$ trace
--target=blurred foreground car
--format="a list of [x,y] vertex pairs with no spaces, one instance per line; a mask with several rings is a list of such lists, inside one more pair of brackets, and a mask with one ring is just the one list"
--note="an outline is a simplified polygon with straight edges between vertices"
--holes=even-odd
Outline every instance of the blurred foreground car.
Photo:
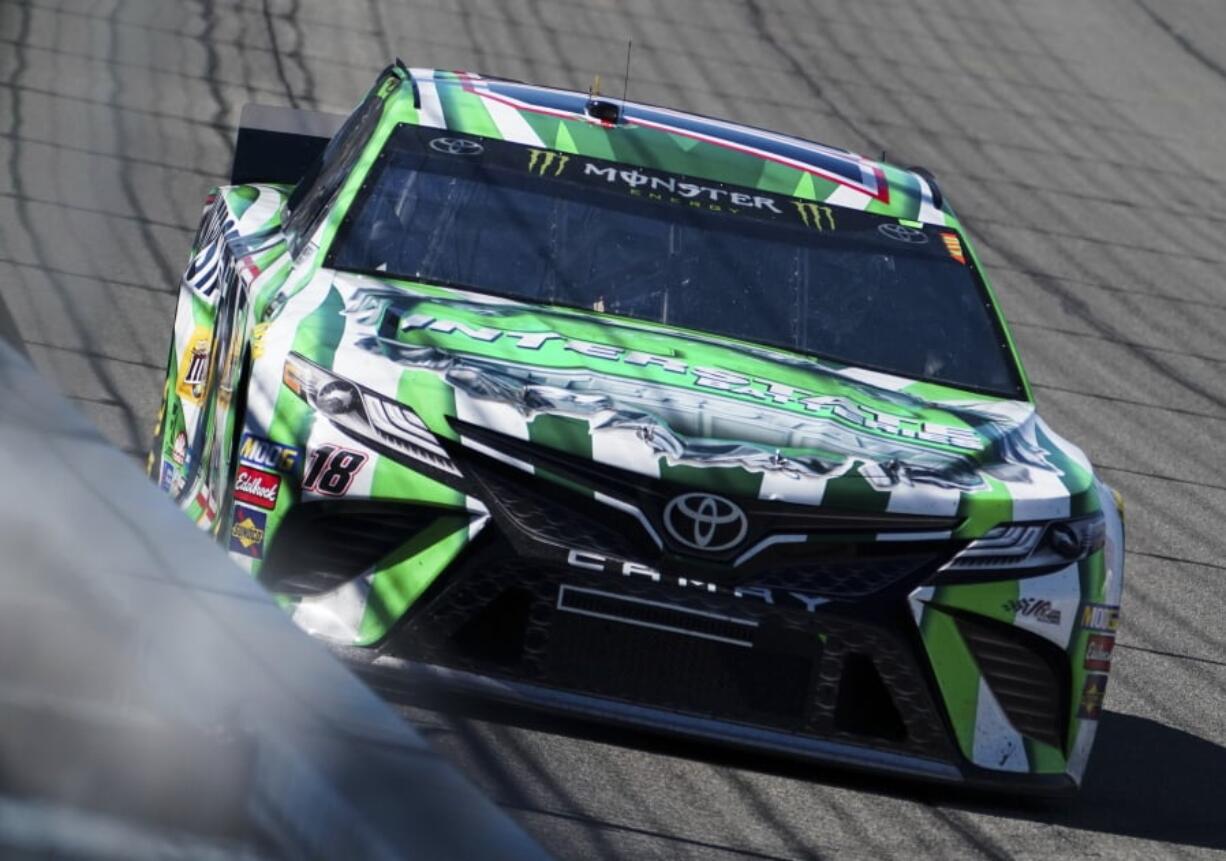
[[370,663],[531,704],[804,758],[940,780],[1055,793],[1080,781],[1100,715],[1118,619],[1123,571],[1122,510],[1083,455],[1037,417],[1027,381],[975,254],[931,175],[778,134],[660,108],[465,74],[393,65],[305,172],[279,175],[309,141],[287,138],[284,160],[242,137],[236,159],[265,181],[221,186],[209,196],[181,290],[150,475],[282,600],[299,625]]

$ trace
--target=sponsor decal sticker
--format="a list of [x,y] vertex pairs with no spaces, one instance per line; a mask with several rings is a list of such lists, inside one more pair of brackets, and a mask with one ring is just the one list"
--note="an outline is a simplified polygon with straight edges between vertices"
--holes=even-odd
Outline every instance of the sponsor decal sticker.
[[235,499],[240,502],[268,509],[275,508],[282,479],[279,475],[246,465],[240,465],[236,474],[234,493]]
[[1119,619],[1119,607],[1110,605],[1087,604],[1083,606],[1081,622],[1082,627],[1088,630],[1113,633],[1118,629]]
[[744,209],[783,215],[777,200],[769,195],[755,194],[693,182],[676,176],[652,173],[636,168],[619,168],[611,164],[603,165],[585,161],[582,177],[603,179],[616,187],[627,187],[632,195],[714,211],[737,213]]
[[1109,671],[1115,639],[1114,635],[1095,634],[1088,637],[1084,665],[1086,670],[1102,672]]
[[199,491],[195,499],[196,504],[201,508],[203,521],[209,525],[216,519],[217,513],[209,488],[206,486]]
[[1077,714],[1079,718],[1089,720],[1098,720],[1101,714],[1108,676],[1102,673],[1090,673],[1086,678]]
[[834,210],[830,206],[796,200],[790,201],[797,211],[804,226],[820,231],[827,229],[835,230]]
[[226,241],[237,237],[235,225],[224,205],[212,205],[216,198],[212,198],[207,205],[205,218],[197,236],[192,255],[182,279],[183,283],[198,296],[211,304],[220,285],[228,284],[233,274],[233,263],[225,251]]
[[958,236],[951,232],[942,232],[940,235],[945,246],[951,258],[955,260],[962,265],[966,265],[966,258]]
[[1053,606],[1050,601],[1031,598],[1022,598],[1008,601],[1004,606],[1005,611],[1015,612],[1018,617],[1028,617],[1047,624],[1059,625],[1061,618],[1061,611]]
[[245,433],[239,446],[239,459],[245,463],[284,473],[293,472],[302,456],[299,448],[274,442]]
[[187,452],[187,437],[185,431],[181,430],[175,436],[172,449],[170,455],[172,461],[179,466],[184,466],[186,462]]
[[255,325],[253,330],[251,351],[253,359],[258,359],[262,357],[264,353],[264,341],[265,335],[269,326],[269,322],[263,322]]
[[266,514],[258,510],[235,504],[233,525],[231,530],[229,550],[256,559],[262,559],[266,524]]
[[560,176],[565,169],[571,156],[550,150],[542,150],[530,148],[528,169],[530,173],[534,173],[544,176]]
[[197,326],[189,340],[180,362],[178,383],[176,389],[179,395],[197,405],[202,402],[208,376],[211,341],[211,333],[206,327]]
[[161,477],[159,486],[162,491],[169,491],[174,481],[175,473],[173,465],[169,463],[163,463]]

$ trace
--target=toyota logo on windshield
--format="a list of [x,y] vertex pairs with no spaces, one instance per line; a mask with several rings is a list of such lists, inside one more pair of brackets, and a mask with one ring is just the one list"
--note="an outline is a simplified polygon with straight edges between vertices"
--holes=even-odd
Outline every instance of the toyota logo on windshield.
[[462,138],[441,137],[433,139],[429,142],[430,148],[438,152],[450,155],[467,156],[474,156],[483,153],[484,149],[480,142]]
[[909,244],[927,244],[928,236],[923,231],[893,222],[880,224],[877,229],[879,233],[891,239]]
[[663,515],[664,526],[671,537],[682,545],[697,550],[716,552],[734,547],[744,539],[748,529],[748,522],[745,514],[739,506],[724,497],[703,493],[687,493],[674,498],[666,505]]

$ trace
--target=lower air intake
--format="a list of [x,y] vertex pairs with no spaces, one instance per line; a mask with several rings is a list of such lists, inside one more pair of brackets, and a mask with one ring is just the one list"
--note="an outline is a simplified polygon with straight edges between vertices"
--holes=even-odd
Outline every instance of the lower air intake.
[[304,502],[291,510],[276,533],[259,576],[260,582],[271,591],[288,594],[311,595],[329,591],[361,574],[423,530],[441,515],[444,510],[425,506],[358,501],[350,502]]
[[1019,733],[1064,751],[1069,707],[1067,657],[1059,647],[1035,635],[998,622],[958,614],[954,620],[987,683],[1008,719]]

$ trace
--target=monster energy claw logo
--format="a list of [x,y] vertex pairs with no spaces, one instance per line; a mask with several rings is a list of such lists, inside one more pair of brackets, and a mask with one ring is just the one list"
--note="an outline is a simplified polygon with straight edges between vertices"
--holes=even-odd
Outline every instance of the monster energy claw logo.
[[[550,150],[542,150],[529,148],[529,172],[544,175],[561,176],[571,156]],[[553,167],[552,174],[547,173]]]
[[[835,229],[835,222],[833,209],[829,206],[808,202],[793,200],[792,202],[805,226],[818,230]],[[823,225],[823,215],[827,221]]]

